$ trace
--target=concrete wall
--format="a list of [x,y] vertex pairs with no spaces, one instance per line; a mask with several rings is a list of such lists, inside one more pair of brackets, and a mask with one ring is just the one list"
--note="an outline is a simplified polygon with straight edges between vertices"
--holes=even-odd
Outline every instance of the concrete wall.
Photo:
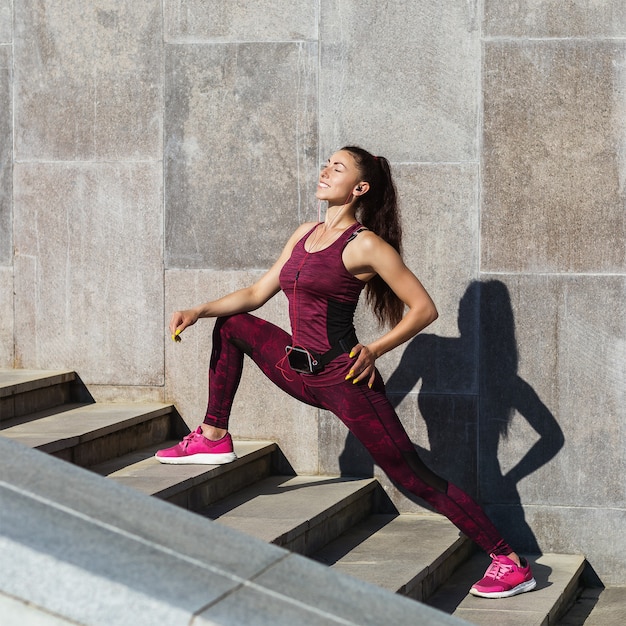
[[[625,538],[626,340],[625,301],[626,5],[620,0],[438,1],[311,0],[234,2],[187,0],[84,1],[0,0],[0,366],[76,369],[98,399],[167,399],[175,402],[191,427],[204,417],[211,322],[201,323],[174,346],[165,330],[171,309],[193,305],[250,282],[269,266],[295,225],[318,215],[313,191],[319,164],[344,143],[357,143],[392,160],[402,200],[407,261],[432,294],[442,315],[424,334],[379,362],[409,434],[435,469],[477,495],[517,547],[528,550],[584,552],[605,583],[626,581]],[[276,439],[299,472],[371,472],[370,462],[336,419],[283,397],[248,367],[235,407],[231,429],[237,436]],[[260,313],[286,327],[285,300],[281,294]],[[360,334],[365,341],[379,331],[360,309]],[[387,485],[396,506],[410,510],[413,504]]]

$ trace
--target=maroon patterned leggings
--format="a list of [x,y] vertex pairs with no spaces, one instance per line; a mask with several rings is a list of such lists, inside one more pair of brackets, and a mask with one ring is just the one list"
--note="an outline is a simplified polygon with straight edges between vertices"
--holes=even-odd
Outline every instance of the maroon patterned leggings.
[[378,373],[371,389],[365,384],[353,384],[347,381],[322,387],[307,386],[305,377],[289,370],[287,378],[277,365],[285,355],[285,346],[291,343],[291,336],[276,326],[249,314],[240,314],[218,319],[215,324],[209,374],[209,399],[205,423],[220,428],[227,428],[233,400],[241,378],[244,355],[249,355],[267,377],[288,394],[312,406],[330,411],[337,415],[369,452],[375,462],[395,483],[428,503],[447,518],[489,554],[508,555],[513,551],[477,503],[461,490],[432,472],[421,460],[386,395],[382,379]]

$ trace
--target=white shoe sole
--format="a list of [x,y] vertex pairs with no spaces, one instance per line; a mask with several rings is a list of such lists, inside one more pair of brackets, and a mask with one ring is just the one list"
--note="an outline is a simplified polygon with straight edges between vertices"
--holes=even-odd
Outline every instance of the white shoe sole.
[[472,587],[470,590],[470,594],[478,597],[491,598],[506,598],[526,592],[530,591],[536,587],[536,581],[533,577],[531,580],[522,583],[507,591],[487,593],[479,591]]
[[198,454],[180,457],[160,457],[155,454],[155,458],[160,462],[164,464],[190,464],[213,465],[217,465],[226,464],[235,461],[237,458],[236,453],[232,452],[231,453],[211,454]]

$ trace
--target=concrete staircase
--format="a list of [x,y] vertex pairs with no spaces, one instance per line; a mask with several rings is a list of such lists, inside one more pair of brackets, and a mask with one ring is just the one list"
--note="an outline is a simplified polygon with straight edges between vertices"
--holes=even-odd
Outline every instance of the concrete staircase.
[[373,478],[293,475],[275,443],[266,441],[236,441],[237,462],[222,466],[166,466],[155,461],[154,452],[179,440],[188,430],[172,405],[154,404],[95,403],[74,372],[38,372],[23,370],[0,370],[0,435],[79,466],[142,493],[171,503],[226,526],[324,564],[337,571],[424,603],[473,624],[507,624],[544,625],[557,624],[580,590],[585,560],[581,555],[546,554],[532,558],[538,586],[532,593],[501,601],[474,598],[466,593],[470,586],[484,571],[489,561],[444,518],[431,514],[389,514],[380,484]]

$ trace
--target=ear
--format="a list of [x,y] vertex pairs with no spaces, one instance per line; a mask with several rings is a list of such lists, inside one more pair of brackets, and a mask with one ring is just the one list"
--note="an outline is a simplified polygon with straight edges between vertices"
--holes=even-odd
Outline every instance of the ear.
[[353,191],[353,195],[355,196],[359,196],[363,195],[369,191],[370,186],[368,182],[364,181],[360,181],[356,186]]

